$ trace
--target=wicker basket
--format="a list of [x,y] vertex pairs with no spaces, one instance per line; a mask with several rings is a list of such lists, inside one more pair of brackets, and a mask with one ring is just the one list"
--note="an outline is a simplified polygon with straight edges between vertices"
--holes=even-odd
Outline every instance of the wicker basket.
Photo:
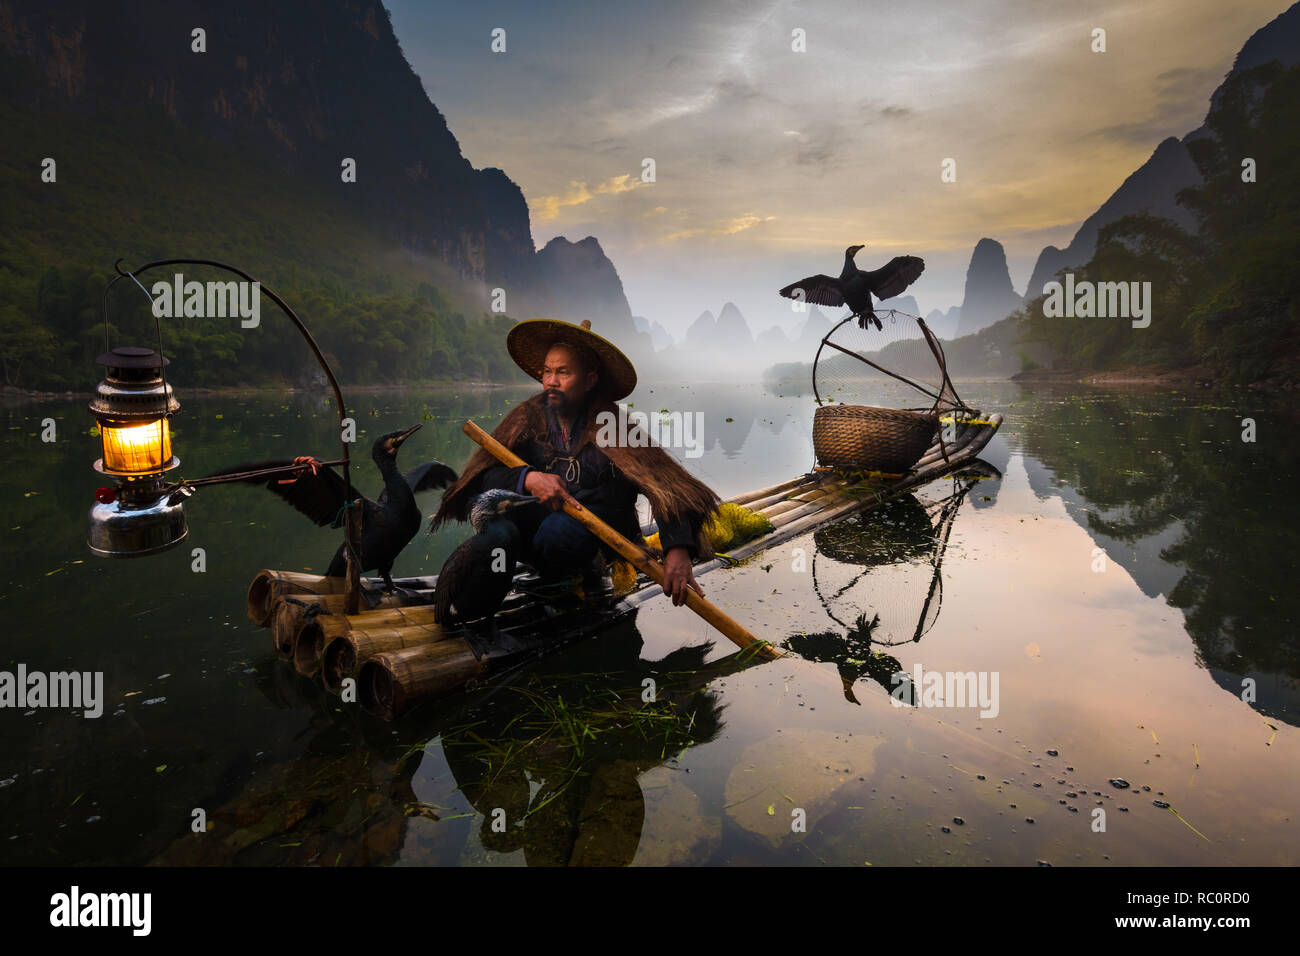
[[874,470],[896,474],[905,472],[920,459],[935,437],[938,427],[938,414],[932,413],[853,405],[825,405],[817,408],[814,416],[813,443],[818,462],[824,466]]

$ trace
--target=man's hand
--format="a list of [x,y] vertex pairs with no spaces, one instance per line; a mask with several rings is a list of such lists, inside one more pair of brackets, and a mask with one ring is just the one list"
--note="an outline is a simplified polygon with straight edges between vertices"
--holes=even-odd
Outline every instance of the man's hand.
[[562,510],[565,501],[578,502],[568,493],[566,482],[557,475],[551,473],[534,470],[530,470],[525,477],[524,486],[528,494],[537,496],[540,502],[554,510]]
[[683,546],[671,548],[666,554],[664,563],[665,575],[663,586],[664,593],[671,596],[674,605],[679,606],[685,603],[687,586],[703,596],[704,592],[694,579],[689,550]]
[[[323,467],[320,462],[311,456],[299,456],[294,458],[294,464],[304,464],[308,466],[312,475],[316,475],[319,468]],[[303,468],[292,472],[293,477],[278,479],[276,483],[281,485],[294,483],[300,478],[307,474],[307,468]]]

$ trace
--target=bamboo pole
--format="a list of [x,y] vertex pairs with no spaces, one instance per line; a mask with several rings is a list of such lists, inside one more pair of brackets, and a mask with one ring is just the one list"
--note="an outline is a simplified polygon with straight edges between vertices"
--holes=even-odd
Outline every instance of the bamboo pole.
[[321,678],[326,689],[336,693],[340,690],[344,679],[357,676],[361,665],[378,654],[437,642],[451,638],[451,631],[432,631],[426,628],[393,628],[373,632],[353,631],[329,641],[321,658]]
[[804,484],[815,483],[815,479],[811,479],[806,475],[802,475],[794,479],[775,485],[741,494],[729,499],[733,503],[753,509],[755,501],[762,498],[769,497],[777,493],[785,493],[791,489]]
[[[254,578],[249,587],[246,606],[249,619],[259,626],[269,626],[277,599],[286,595],[293,595],[305,600],[318,595],[344,594],[345,585],[343,577],[332,577],[306,572],[282,571],[262,569]],[[430,576],[393,579],[396,587],[409,590],[433,590],[437,578]],[[372,590],[376,591],[384,587],[381,579],[367,578],[362,581]]]
[[291,660],[293,656],[294,644],[300,627],[292,623],[291,616],[292,606],[284,602],[280,602],[272,613],[270,628],[273,646],[278,656],[284,660]]
[[742,503],[736,502],[749,510],[759,512],[775,504],[786,501],[798,494],[807,485],[801,485],[794,488],[758,498]]
[[380,653],[361,665],[358,680],[358,699],[365,711],[390,722],[421,702],[460,687],[472,679],[486,674],[488,667],[487,656],[480,662],[464,638],[456,638],[430,645],[421,645]]
[[419,606],[382,608],[353,615],[339,613],[315,616],[313,623],[320,625],[326,643],[353,630],[364,631],[386,626],[436,626],[435,608],[431,605],[417,605]]
[[[663,566],[648,555],[643,548],[635,546],[596,515],[576,502],[566,500],[563,510],[610,546],[635,567],[662,585],[665,573]],[[749,631],[695,591],[687,587],[685,604],[740,647],[747,648],[760,640]],[[462,427],[465,433],[503,463],[515,467],[526,464],[524,461],[470,420]],[[766,659],[784,656],[783,652],[768,642],[762,642],[758,654]]]
[[363,499],[355,498],[345,513],[345,611],[349,614],[357,614],[360,608],[360,566],[359,555],[362,527]]
[[351,636],[361,637],[365,636],[388,640],[398,638],[393,646],[400,647],[413,642],[400,639],[402,633],[427,635],[429,640],[437,640],[446,635],[443,629],[433,621],[432,608],[428,608],[428,615],[416,615],[375,620],[376,612],[353,616],[340,616],[341,621],[318,617],[304,623],[299,630],[293,646],[293,661],[296,670],[305,676],[314,676],[320,668],[326,646],[335,639]]
[[[342,593],[321,595],[286,595],[279,600],[276,614],[282,616],[281,626],[288,626],[297,629],[310,617],[320,614],[339,617],[344,614],[346,597]],[[359,614],[368,615],[379,609],[428,606],[433,604],[435,591],[431,590],[422,590],[388,593],[382,593],[373,609],[368,604]]]

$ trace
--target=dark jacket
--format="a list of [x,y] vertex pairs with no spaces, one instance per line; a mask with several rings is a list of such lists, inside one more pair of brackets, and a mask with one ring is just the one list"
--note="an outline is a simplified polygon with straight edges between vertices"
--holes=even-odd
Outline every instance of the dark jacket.
[[[482,474],[479,491],[497,487],[525,494],[524,482],[528,471],[539,470],[555,474],[565,479],[568,492],[630,540],[639,542],[641,534],[635,506],[638,490],[615,466],[604,452],[589,441],[578,447],[584,438],[587,410],[582,410],[570,423],[570,441],[566,448],[556,415],[548,409],[549,442],[533,437],[527,439],[522,447],[514,450],[528,465],[513,467],[499,464],[488,468]],[[654,514],[660,537],[660,545],[664,552],[679,546],[688,548],[692,559],[697,558],[699,523],[686,519],[672,521],[659,514]]]

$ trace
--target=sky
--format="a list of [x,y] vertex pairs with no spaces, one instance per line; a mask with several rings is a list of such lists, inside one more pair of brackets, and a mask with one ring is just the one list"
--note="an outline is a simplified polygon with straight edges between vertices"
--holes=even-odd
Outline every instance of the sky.
[[[535,244],[595,235],[620,274],[633,313],[660,322],[678,338],[699,313],[735,301],[756,333],[776,323],[790,330],[802,319],[775,290],[808,274],[839,273],[846,245],[862,243],[858,267],[875,269],[896,255],[920,255],[927,270],[910,289],[923,313],[960,304],[971,251],[982,236],[1004,245],[1015,290],[1022,293],[1044,244],[1067,245],[1075,230],[1169,136],[1181,137],[1202,124],[1210,97],[1247,37],[1290,6],[1286,0],[962,0],[958,2],[759,2],[439,3],[385,0],[402,50],[474,167],[500,167],[520,186],[529,204]],[[955,160],[956,182],[940,180],[945,159]],[[1105,29],[1105,52],[1092,51],[1096,28]],[[497,28],[504,30],[505,52],[490,49]],[[642,181],[646,158],[654,160],[654,182]]]

